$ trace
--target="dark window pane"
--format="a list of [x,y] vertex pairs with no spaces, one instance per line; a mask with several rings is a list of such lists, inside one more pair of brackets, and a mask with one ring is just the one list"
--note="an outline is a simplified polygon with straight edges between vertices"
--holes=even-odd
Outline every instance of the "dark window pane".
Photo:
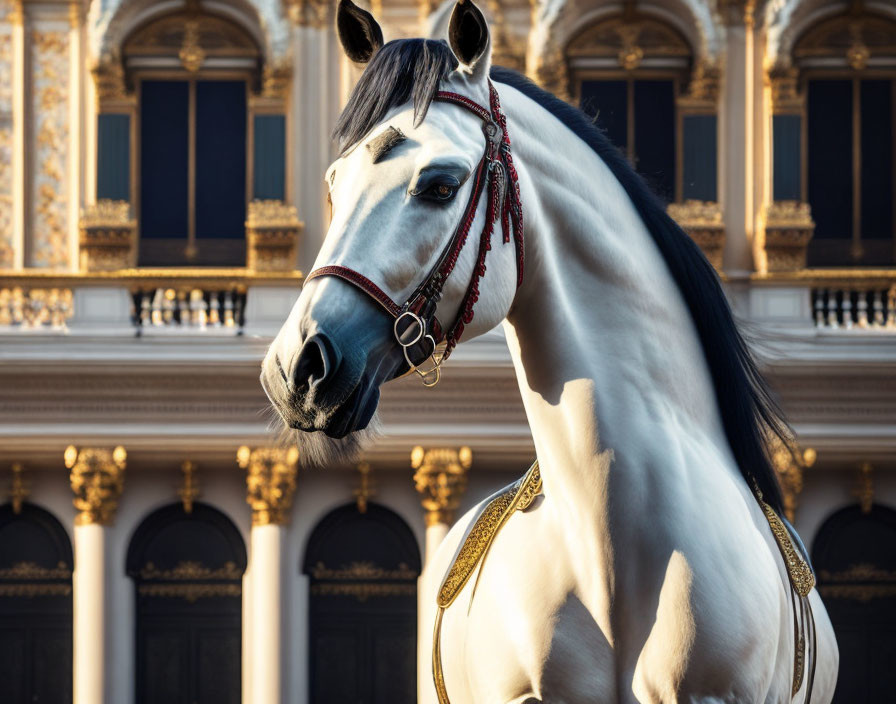
[[814,239],[849,239],[852,235],[852,83],[847,80],[815,80],[808,83],[808,198],[816,225]]
[[126,114],[100,114],[98,118],[97,149],[97,198],[103,199],[130,200],[130,116]]
[[673,81],[667,80],[646,81],[640,80],[634,84],[635,142],[636,168],[647,180],[655,192],[668,202],[674,198],[675,190],[675,102]]
[[802,199],[801,188],[801,117],[797,115],[774,115],[773,120],[773,199],[777,201]]
[[590,116],[595,119],[597,126],[604,130],[611,142],[624,150],[627,146],[627,81],[583,81],[581,85],[581,107]]
[[187,218],[188,180],[188,83],[179,81],[143,81],[141,88],[141,103],[140,238],[186,238],[188,231]]
[[284,199],[285,191],[285,115],[257,115],[254,119],[253,197],[257,199]]
[[717,201],[717,119],[715,115],[688,115],[683,118],[683,173],[682,196],[684,200],[693,199],[705,201]]
[[892,83],[887,80],[867,80],[861,82],[861,204],[861,233],[863,239],[889,239],[893,237],[893,140]]
[[246,196],[246,83],[241,81],[199,81],[196,88],[196,238],[243,238],[245,234]]

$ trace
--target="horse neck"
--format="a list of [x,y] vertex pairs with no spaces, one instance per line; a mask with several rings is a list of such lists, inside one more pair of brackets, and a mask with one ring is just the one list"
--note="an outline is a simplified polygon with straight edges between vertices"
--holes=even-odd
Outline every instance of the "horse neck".
[[[516,160],[520,163],[523,206],[527,221],[525,278],[508,319],[508,338],[548,495],[566,498],[568,503],[602,500],[610,473],[624,473],[640,486],[661,487],[684,476],[654,459],[685,456],[681,448],[692,441],[728,453],[709,370],[692,319],[660,253],[623,188],[595,152],[545,111],[519,97],[508,101],[508,115]],[[645,476],[655,467],[659,476]],[[551,135],[550,140],[528,135]]]

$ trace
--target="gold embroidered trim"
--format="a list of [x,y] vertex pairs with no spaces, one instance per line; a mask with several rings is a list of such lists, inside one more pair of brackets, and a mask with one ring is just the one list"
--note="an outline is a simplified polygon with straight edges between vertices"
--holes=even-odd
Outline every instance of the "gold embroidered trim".
[[542,490],[542,482],[537,459],[524,476],[491,501],[477,519],[464,542],[442,585],[437,598],[438,608],[434,627],[432,656],[433,678],[439,704],[450,704],[442,670],[440,637],[442,620],[445,610],[454,600],[469,580],[476,568],[484,559],[495,537],[514,511],[527,509]]
[[771,506],[759,498],[759,502],[782,554],[791,584],[801,598],[807,597],[815,585],[815,578],[810,567],[795,548],[789,532]]
[[463,588],[490,547],[495,537],[514,510],[527,508],[541,490],[542,485],[537,460],[525,475],[489,503],[477,519],[462,546],[443,583],[438,595],[437,602],[439,607],[445,608],[451,604]]

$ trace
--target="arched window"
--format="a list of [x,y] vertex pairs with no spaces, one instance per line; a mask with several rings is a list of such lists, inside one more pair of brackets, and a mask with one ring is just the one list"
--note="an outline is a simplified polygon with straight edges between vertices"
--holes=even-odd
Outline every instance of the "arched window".
[[813,546],[813,561],[818,577],[819,588],[835,630],[840,652],[840,669],[834,704],[852,704],[856,702],[879,702],[891,700],[896,686],[896,670],[892,667],[896,656],[896,511],[874,504],[867,513],[859,507],[846,508],[832,515],[820,529]]
[[196,503],[188,514],[180,503],[159,509],[146,518],[135,531],[127,553],[127,573],[134,581],[136,593],[136,674],[135,687],[137,704],[167,704],[171,702],[214,702],[218,704],[239,704],[241,696],[241,586],[247,563],[246,549],[239,531],[223,513],[205,504]]
[[9,504],[0,507],[0,702],[37,702],[53,704],[70,704],[72,700],[72,580],[73,558],[70,540],[63,526],[49,512],[25,502],[18,512]]
[[[794,46],[793,59],[803,91],[805,122],[801,145],[794,143],[794,153],[804,152],[801,173],[782,174],[792,200],[808,200],[815,223],[815,233],[808,250],[809,265],[893,264],[896,259],[896,98],[896,20],[863,12],[860,6],[853,12],[821,21],[803,33]],[[799,126],[798,114],[790,120]]]
[[377,504],[369,504],[363,514],[352,504],[337,509],[324,517],[314,530],[308,543],[302,571],[310,577],[310,701],[314,704],[333,702],[408,704],[416,701],[416,660],[417,582],[421,569],[420,553],[415,537],[407,525],[397,514]]
[[[136,221],[136,247],[127,251],[130,262],[117,265],[166,266],[190,265],[241,266],[247,262],[246,222],[252,222],[253,201],[273,201],[283,207],[287,195],[286,122],[289,65],[265,63],[262,30],[220,14],[221,4],[189,0],[185,9],[159,16],[159,7],[143,13],[150,18],[135,26],[94,70],[99,108],[97,127],[97,201],[107,207],[96,212],[132,213]],[[258,18],[240,17],[251,24]]]
[[[692,105],[698,109],[682,110],[681,102],[692,83],[692,51],[686,40],[675,28],[636,11],[630,7],[624,14],[602,20],[583,29],[568,43],[565,51],[572,98],[605,130],[610,140],[624,151],[636,168],[666,202],[688,200],[716,201],[716,130],[714,96]],[[684,113],[706,119],[682,123]],[[699,144],[682,143],[700,139]]]

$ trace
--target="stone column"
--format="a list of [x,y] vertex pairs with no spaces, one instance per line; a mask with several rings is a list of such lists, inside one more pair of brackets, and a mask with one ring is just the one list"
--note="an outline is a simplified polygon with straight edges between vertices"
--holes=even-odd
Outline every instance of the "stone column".
[[472,462],[472,452],[467,446],[459,449],[445,448],[435,448],[427,450],[419,446],[413,449],[411,457],[411,466],[415,469],[414,480],[417,491],[421,494],[421,502],[425,512],[426,532],[424,562],[424,567],[428,564],[440,544],[446,535],[454,518],[454,513],[459,506],[460,498],[466,488],[467,472]]
[[720,130],[722,189],[721,196],[726,237],[724,255],[724,269],[730,272],[744,272],[753,270],[752,245],[754,230],[754,87],[753,82],[754,54],[754,33],[753,22],[754,0],[724,0],[720,8],[727,27],[727,33]]
[[120,446],[112,450],[69,446],[64,455],[66,467],[70,469],[70,482],[74,497],[73,504],[78,511],[74,527],[73,620],[73,704],[104,704],[106,691],[105,665],[109,657],[106,649],[105,608],[106,601],[105,576],[106,527],[112,524],[123,487],[124,472],[126,464],[126,450]]
[[284,701],[285,687],[283,668],[283,628],[285,608],[283,589],[282,549],[296,486],[298,451],[294,448],[287,450],[261,448],[251,449],[243,445],[238,451],[237,458],[239,466],[247,471],[247,501],[252,508],[252,525],[250,541],[250,594],[247,643],[250,650],[248,657],[249,704],[280,704]]

